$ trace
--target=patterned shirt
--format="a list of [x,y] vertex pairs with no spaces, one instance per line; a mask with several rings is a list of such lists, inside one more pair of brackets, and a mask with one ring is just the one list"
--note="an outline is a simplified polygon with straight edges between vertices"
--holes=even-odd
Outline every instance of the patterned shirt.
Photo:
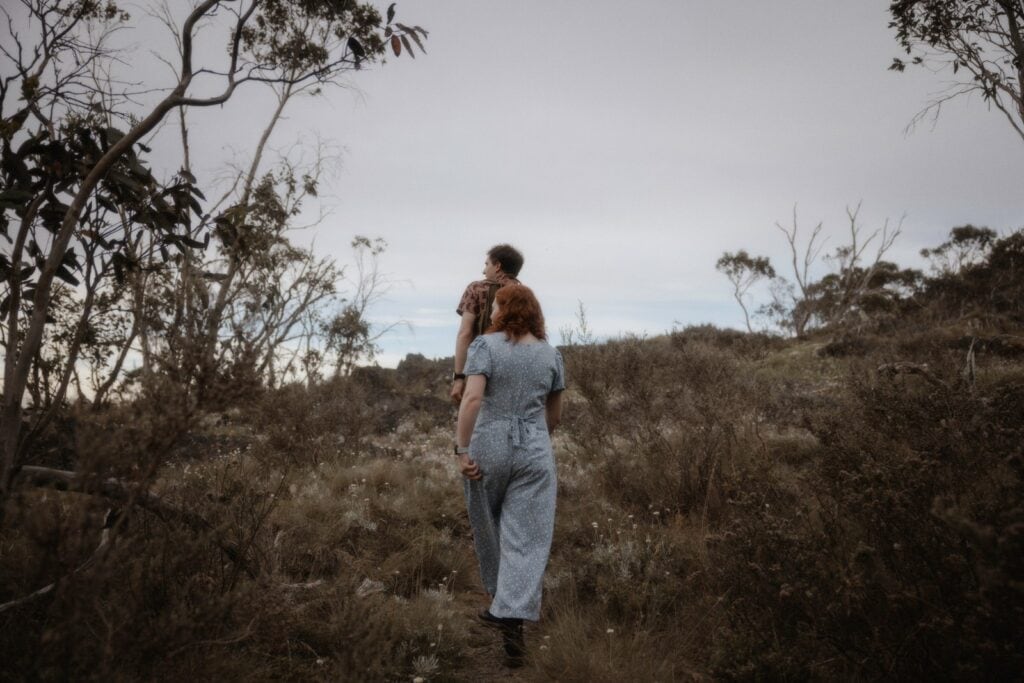
[[486,306],[489,286],[496,283],[502,286],[510,284],[520,284],[519,280],[500,273],[495,281],[485,280],[474,281],[467,286],[455,312],[460,316],[467,312],[471,313],[477,318]]

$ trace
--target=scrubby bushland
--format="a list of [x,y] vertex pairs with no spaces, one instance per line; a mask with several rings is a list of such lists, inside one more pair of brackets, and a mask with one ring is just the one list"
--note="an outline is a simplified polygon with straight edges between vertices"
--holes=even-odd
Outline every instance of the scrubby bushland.
[[[566,425],[579,461],[592,464],[596,484],[607,494],[637,510],[667,507],[687,511],[711,508],[713,514],[722,498],[726,474],[735,470],[743,460],[756,454],[756,426],[759,408],[757,381],[736,353],[714,347],[698,335],[681,333],[656,341],[628,338],[600,345],[566,348],[567,369],[573,380]],[[732,343],[728,334],[722,334],[726,347]]]
[[[609,657],[612,672],[628,662],[653,681],[704,669],[724,678],[1007,678],[1020,669],[1024,652],[1014,635],[1024,624],[1021,521],[1024,374],[1012,355],[978,342],[970,353],[951,337],[923,329],[885,336],[875,332],[855,353],[836,353],[820,342],[800,343],[693,327],[652,340],[629,339],[564,349],[571,381],[565,452],[573,459],[563,478],[550,611],[551,631],[594,659]],[[538,655],[537,666],[549,676],[576,666],[611,681],[556,643]],[[671,653],[647,647],[652,640],[682,644]]]
[[[560,499],[540,625],[528,630],[527,680],[669,680],[705,676],[730,679],[1012,678],[1022,665],[1022,508],[1024,372],[1017,357],[977,338],[965,346],[953,323],[870,335],[857,353],[829,353],[825,340],[798,341],[698,327],[651,339],[629,338],[563,348],[569,375],[564,425],[556,435]],[[130,403],[78,416],[62,442],[90,476],[63,492],[24,486],[8,504],[9,525],[0,530],[0,603],[25,597],[50,582],[53,590],[0,611],[0,644],[13,677],[130,679],[237,678],[488,680],[501,674],[498,641],[473,623],[473,612],[484,605],[451,449],[451,412],[445,397],[449,364],[410,356],[397,370],[366,368],[329,382],[259,391],[217,413],[190,415],[191,434],[181,438],[173,384]],[[129,487],[113,491],[104,483],[111,472]]]
[[[931,310],[934,319],[959,319],[973,317],[1000,327],[1020,328],[1024,321],[1024,231],[1018,231],[999,239],[993,237],[979,246],[981,257],[975,262],[968,262],[955,269],[946,269],[929,280],[920,296],[922,305]],[[958,234],[954,228],[952,242]]]
[[720,590],[729,597],[729,617],[715,663],[720,673],[733,677],[945,678],[1009,679],[1021,670],[1024,654],[1015,635],[1024,624],[1023,566],[1021,448],[1024,438],[1024,383],[1018,374],[972,388],[960,379],[956,362],[948,357],[942,375],[882,377],[855,371],[846,378],[842,402],[834,408],[808,412],[805,423],[816,441],[807,456],[796,495],[788,495],[772,473],[746,477],[732,503],[733,511],[712,549]]
[[[946,242],[920,251],[931,263],[929,273],[881,260],[901,231],[898,226],[890,231],[888,224],[865,237],[857,220],[857,210],[848,210],[850,225],[849,243],[842,244],[826,257],[833,269],[817,280],[810,279],[807,272],[821,251],[821,223],[811,231],[802,250],[798,248],[795,215],[793,228],[783,228],[793,258],[794,282],[776,275],[765,257],[725,254],[718,264],[732,282],[737,299],[747,314],[743,293],[756,279],[771,277],[771,300],[759,308],[757,312],[778,329],[790,332],[800,338],[832,337],[836,344],[829,352],[836,355],[865,353],[865,348],[859,343],[865,335],[887,335],[925,328],[960,328],[961,332],[992,334],[1019,330],[1024,318],[1024,233],[1019,229],[1001,237],[991,229],[969,225],[953,227]],[[865,249],[877,240],[877,252],[873,259],[866,258]]]
[[411,411],[395,430],[387,426],[388,413],[373,409],[390,399],[398,410],[421,399],[378,381],[387,374],[359,373],[309,388],[290,386],[249,396],[243,404],[216,414],[182,417],[170,392],[100,412],[86,410],[62,427],[76,470],[66,481],[42,480],[71,490],[31,487],[27,471],[17,494],[8,501],[7,520],[0,534],[0,649],[4,654],[4,678],[106,680],[257,679],[388,680],[449,674],[467,654],[466,623],[454,606],[455,591],[467,591],[474,576],[451,463],[446,459],[450,439],[424,427]]

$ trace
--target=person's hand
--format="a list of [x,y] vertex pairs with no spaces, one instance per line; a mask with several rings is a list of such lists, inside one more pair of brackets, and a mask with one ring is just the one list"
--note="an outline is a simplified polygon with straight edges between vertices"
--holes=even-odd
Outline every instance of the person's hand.
[[458,456],[459,458],[459,465],[461,473],[464,477],[470,480],[478,480],[482,478],[483,474],[475,461],[471,460],[468,454],[463,454]]
[[450,397],[453,404],[457,407],[460,405],[465,387],[466,382],[465,379],[457,379],[453,381],[450,393]]

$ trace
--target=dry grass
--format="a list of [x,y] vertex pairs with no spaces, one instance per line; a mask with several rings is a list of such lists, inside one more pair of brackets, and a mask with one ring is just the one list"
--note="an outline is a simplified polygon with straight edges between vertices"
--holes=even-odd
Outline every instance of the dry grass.
[[[630,339],[564,350],[571,380],[565,427],[555,440],[560,486],[553,553],[546,577],[542,622],[527,631],[530,655],[517,680],[655,681],[743,678],[1005,677],[1021,670],[1021,517],[1024,369],[1017,358],[979,354],[973,386],[962,380],[963,351],[938,343],[909,356],[899,340],[875,340],[864,353],[828,355],[823,342],[794,343],[698,328],[651,340]],[[450,456],[451,416],[429,362],[421,361],[397,382],[380,375],[309,391],[294,387],[208,421],[145,479],[162,499],[209,520],[205,532],[125,505],[108,550],[89,564],[109,502],[95,495],[29,490],[12,500],[0,541],[0,602],[56,580],[53,593],[0,614],[5,678],[143,679],[478,680],[505,678],[495,634],[473,624],[472,613],[486,603],[479,584],[457,471]],[[132,473],[141,429],[103,444],[90,436],[91,466],[96,472]],[[880,377],[874,368],[892,360],[926,362],[938,383],[915,376]]]

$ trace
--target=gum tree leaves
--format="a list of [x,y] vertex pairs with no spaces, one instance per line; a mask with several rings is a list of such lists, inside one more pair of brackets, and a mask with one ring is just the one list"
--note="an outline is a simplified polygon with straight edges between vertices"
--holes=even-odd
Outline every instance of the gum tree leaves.
[[896,30],[896,39],[908,58],[895,58],[889,68],[901,72],[910,64],[925,66],[934,72],[948,67],[957,78],[944,92],[934,99],[915,117],[914,123],[932,113],[937,116],[942,103],[964,94],[979,92],[985,100],[1001,111],[1019,136],[1024,137],[1024,0],[892,0],[889,10],[891,18],[889,27]]

